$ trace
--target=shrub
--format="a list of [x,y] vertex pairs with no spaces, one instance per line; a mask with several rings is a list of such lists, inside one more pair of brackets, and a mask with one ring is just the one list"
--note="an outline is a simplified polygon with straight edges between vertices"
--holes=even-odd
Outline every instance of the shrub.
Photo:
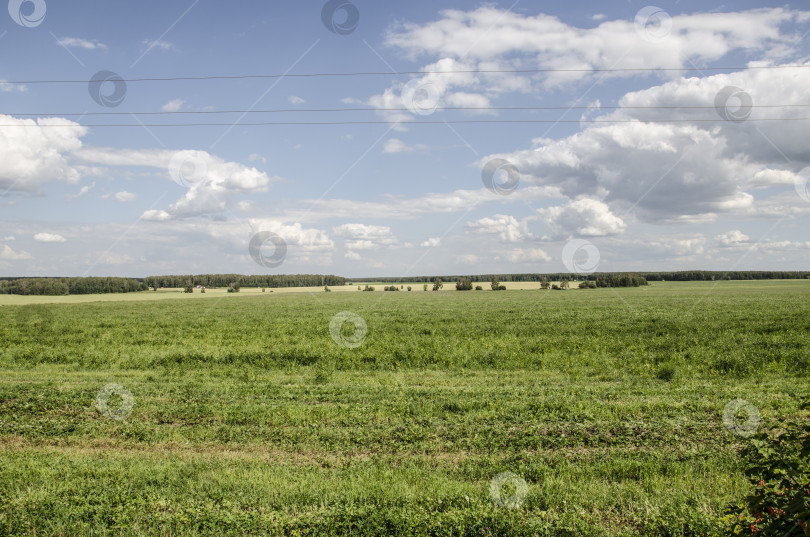
[[389,286],[384,287],[384,291],[399,291],[399,289],[397,286],[393,285]]
[[551,288],[554,290],[560,290],[560,289],[559,285],[555,284],[553,284]]
[[549,289],[551,284],[550,283],[547,277],[543,277],[540,284],[541,289],[545,289],[545,290]]
[[409,291],[409,293],[412,289],[412,287],[411,286],[407,286],[407,291]]
[[475,288],[476,292],[477,291],[483,290],[483,287],[480,285],[476,285]]
[[325,286],[324,289],[325,292],[331,292],[331,288],[330,290],[328,286]]
[[456,290],[463,291],[472,290],[473,286],[471,280],[468,278],[460,278],[456,283]]
[[436,278],[433,285],[433,291],[437,291],[441,289],[443,287],[443,283],[441,279],[440,278]]
[[[725,518],[731,526],[727,530],[729,535],[758,533],[764,536],[793,536],[810,534],[810,425],[806,417],[781,424],[778,430],[760,432],[752,437],[749,444],[743,449],[743,455],[748,463],[745,472],[754,489],[747,499],[747,505],[735,506],[729,509]],[[801,404],[803,409],[810,408],[810,399]]]
[[376,289],[375,288],[368,285],[367,284],[363,290],[365,292],[372,292]]

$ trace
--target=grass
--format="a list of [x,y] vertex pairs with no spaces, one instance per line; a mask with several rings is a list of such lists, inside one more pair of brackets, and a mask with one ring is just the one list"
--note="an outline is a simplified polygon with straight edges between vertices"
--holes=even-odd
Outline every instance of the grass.
[[[795,282],[659,283],[648,288],[548,291],[405,293],[272,293],[198,298],[178,293],[159,299],[1,306],[0,314],[0,535],[712,535],[726,506],[740,501],[748,490],[737,453],[747,439],[730,433],[722,423],[723,408],[733,399],[746,399],[759,409],[763,428],[797,415],[799,398],[809,394],[810,284]],[[353,311],[369,327],[361,346],[353,349],[336,344],[329,332],[329,320],[340,311]],[[99,390],[113,382],[131,394],[134,404],[124,420],[106,418],[95,406]],[[509,507],[494,502],[489,486],[501,472],[511,472],[528,485]],[[506,497],[518,490],[510,481],[501,491]],[[119,392],[110,399],[111,408],[121,404]]]

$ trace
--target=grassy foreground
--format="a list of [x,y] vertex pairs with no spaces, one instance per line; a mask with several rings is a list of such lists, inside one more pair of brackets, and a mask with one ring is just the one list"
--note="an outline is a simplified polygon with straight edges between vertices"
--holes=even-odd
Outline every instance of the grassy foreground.
[[[646,288],[554,291],[271,294],[200,299],[10,305],[0,309],[0,535],[712,535],[727,505],[741,501],[748,489],[737,454],[747,439],[724,426],[723,411],[732,400],[745,399],[760,412],[760,427],[777,426],[785,417],[798,415],[798,398],[810,394],[810,283],[796,281],[659,284]],[[364,339],[347,323],[330,335],[330,319],[343,310],[355,313],[368,326]],[[98,404],[101,388],[116,383],[108,405]]]

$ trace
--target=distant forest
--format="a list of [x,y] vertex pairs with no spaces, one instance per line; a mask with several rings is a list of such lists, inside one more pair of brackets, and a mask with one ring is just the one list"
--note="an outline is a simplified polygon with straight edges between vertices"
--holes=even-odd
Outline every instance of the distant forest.
[[37,295],[50,295],[124,293],[142,291],[147,290],[147,285],[137,279],[113,277],[67,277],[65,278],[32,278],[4,279],[0,280],[0,294]]
[[232,284],[236,284],[241,287],[261,287],[274,288],[328,286],[341,286],[346,284],[346,278],[333,275],[305,274],[285,275],[254,275],[224,274],[204,274],[200,275],[186,275],[152,276],[148,277],[143,280],[149,288],[173,288],[186,287],[190,280],[193,287],[199,285],[210,288],[227,287]]
[[494,276],[501,282],[541,282],[544,278],[553,281],[559,281],[565,279],[572,281],[610,279],[622,274],[642,277],[648,281],[698,281],[743,280],[791,279],[810,279],[810,271],[694,271],[660,272],[597,272],[590,274],[577,275],[569,273],[535,273],[513,274],[445,275],[402,277],[348,278],[347,282],[351,283],[370,282],[407,282],[432,283],[438,276],[443,282],[456,281],[461,278],[467,278],[474,282],[489,282]]
[[[240,287],[263,287],[272,288],[295,287],[339,286],[361,282],[392,282],[433,283],[437,276],[349,278],[332,275],[307,274],[279,275],[201,274],[193,275],[150,276],[146,278],[92,277],[22,278],[8,277],[0,278],[0,294],[37,295],[50,295],[122,293],[145,291],[149,288],[180,288],[199,285],[209,288],[228,287],[234,284]],[[622,286],[618,281],[637,278],[649,281],[701,281],[791,279],[810,279],[810,271],[681,271],[677,272],[647,272],[613,273],[601,272],[579,276],[568,273],[555,273],[464,275],[452,275],[438,276],[444,283],[466,278],[474,282],[488,282],[495,278],[502,282],[533,282],[569,280],[576,281],[610,282],[607,286]]]

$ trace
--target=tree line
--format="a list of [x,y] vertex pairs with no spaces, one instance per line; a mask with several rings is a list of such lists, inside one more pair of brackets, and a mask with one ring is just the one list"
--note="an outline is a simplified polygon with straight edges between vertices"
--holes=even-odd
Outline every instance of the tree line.
[[457,281],[463,278],[468,279],[473,282],[487,282],[495,278],[502,282],[541,282],[545,279],[551,281],[579,281],[586,280],[595,281],[599,279],[610,279],[620,274],[629,274],[641,277],[648,281],[697,281],[742,280],[790,279],[810,279],[810,271],[714,271],[692,270],[690,271],[651,272],[638,272],[622,273],[600,272],[590,274],[552,273],[546,273],[454,275],[401,277],[349,278],[346,281],[351,283],[373,281],[384,283],[397,282],[433,283],[437,277],[444,281]]
[[155,288],[186,288],[190,284],[194,286],[201,286],[210,288],[231,287],[235,284],[239,287],[275,288],[298,287],[331,286],[341,286],[346,284],[346,278],[333,275],[305,274],[281,275],[251,275],[229,274],[200,274],[198,275],[183,275],[149,276],[143,280],[148,287]]
[[5,294],[30,295],[53,295],[123,293],[142,291],[147,290],[147,285],[137,279],[114,277],[66,277],[64,278],[25,278],[0,280],[0,293]]

